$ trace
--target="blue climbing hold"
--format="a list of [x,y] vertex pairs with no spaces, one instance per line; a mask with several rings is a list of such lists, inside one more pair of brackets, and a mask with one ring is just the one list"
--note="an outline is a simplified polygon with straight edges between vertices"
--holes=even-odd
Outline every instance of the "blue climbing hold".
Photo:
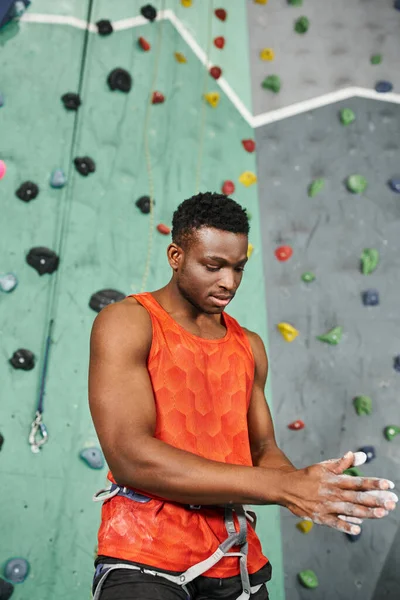
[[13,558],[8,560],[4,568],[4,575],[7,580],[13,583],[23,583],[29,574],[30,566],[27,560],[23,558]]
[[[0,275],[0,289],[3,291],[7,293],[12,291],[17,287],[18,283],[17,277],[12,273],[7,273],[4,275]],[[0,595],[0,600],[1,600],[1,596]]]
[[388,183],[390,188],[395,192],[398,193],[400,193],[400,178],[398,177],[396,178],[394,178],[390,179]]
[[50,179],[50,183],[51,187],[56,188],[61,188],[65,186],[67,180],[65,175],[63,171],[61,169],[57,169],[53,171],[53,172]]
[[358,449],[359,452],[364,452],[366,455],[367,456],[366,463],[370,462],[375,458],[376,458],[375,448],[372,446],[365,446]]
[[2,93],[0,91],[0,107],[4,106],[4,97]]
[[367,306],[374,306],[379,305],[379,292],[376,290],[372,289],[368,289],[362,293],[362,300],[364,305]]
[[105,463],[103,455],[100,449],[96,447],[84,448],[80,453],[80,458],[85,461],[90,468],[95,469],[99,469],[103,468]]
[[354,542],[358,541],[360,538],[362,534],[362,530],[360,527],[360,533],[355,535],[349,534],[347,533],[345,534],[349,540],[349,541]]
[[395,356],[393,365],[394,369],[398,372],[400,372],[400,355],[396,355],[398,356]]
[[395,0],[394,3],[394,7],[395,9],[400,11],[400,0]]
[[387,81],[378,81],[375,86],[375,88],[376,92],[383,93],[387,93],[392,91],[393,89],[393,85],[391,82]]

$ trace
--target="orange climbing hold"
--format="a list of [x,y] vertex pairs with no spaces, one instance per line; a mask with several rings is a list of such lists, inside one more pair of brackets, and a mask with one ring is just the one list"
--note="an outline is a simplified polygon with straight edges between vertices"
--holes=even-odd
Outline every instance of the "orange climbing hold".
[[217,80],[221,76],[222,72],[221,68],[217,66],[214,66],[210,68],[210,74],[213,78]]
[[169,227],[164,224],[161,224],[157,225],[157,230],[161,233],[165,235],[171,234],[170,233],[171,231]]
[[293,249],[289,246],[280,246],[275,250],[275,254],[276,258],[280,261],[286,261],[291,257],[293,253]]
[[244,139],[246,140],[242,140],[242,144],[245,150],[250,153],[254,152],[254,151],[256,147],[254,140],[250,139]]
[[227,17],[227,13],[225,9],[221,9],[221,8],[215,10],[215,16],[222,21],[225,21]]
[[151,49],[151,45],[150,44],[145,38],[141,37],[139,37],[138,42],[140,46],[144,51],[148,51]]
[[165,97],[162,93],[158,91],[154,91],[152,97],[152,104],[157,104],[162,103],[165,101]]
[[229,180],[226,180],[223,185],[222,188],[222,193],[226,195],[229,195],[235,192],[235,186],[233,182]]
[[187,63],[187,60],[183,53],[178,52],[175,52],[174,55],[178,63]]
[[223,36],[219,36],[214,39],[214,43],[215,47],[219,49],[223,49],[225,44],[225,39]]

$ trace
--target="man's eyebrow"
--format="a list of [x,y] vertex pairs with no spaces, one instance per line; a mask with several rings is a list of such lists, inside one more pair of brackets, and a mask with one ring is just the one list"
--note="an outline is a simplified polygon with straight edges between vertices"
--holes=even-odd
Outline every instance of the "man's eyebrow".
[[[208,255],[204,258],[214,260],[223,263],[227,263],[229,264],[227,260],[221,257],[217,256]],[[243,259],[239,261],[235,264],[243,264],[247,262],[248,260],[247,256],[246,258]]]

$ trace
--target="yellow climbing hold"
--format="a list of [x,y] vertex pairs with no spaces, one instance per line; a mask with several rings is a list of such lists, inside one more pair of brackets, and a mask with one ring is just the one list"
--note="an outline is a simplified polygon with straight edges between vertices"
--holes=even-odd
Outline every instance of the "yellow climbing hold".
[[296,526],[301,532],[305,534],[309,533],[313,526],[313,522],[311,521],[304,520],[296,524]]
[[238,181],[247,187],[257,182],[257,177],[254,173],[249,171],[246,171],[241,174]]
[[287,323],[283,322],[282,322],[277,325],[278,329],[284,338],[287,342],[291,342],[299,335],[299,331],[297,330],[291,325]]
[[178,63],[186,63],[187,61],[186,57],[181,53],[179,52],[175,52],[174,54],[176,59]]
[[220,94],[217,92],[211,92],[204,95],[205,100],[214,108],[217,107],[218,104],[220,99]]
[[187,7],[191,7],[192,5],[192,0],[181,0],[181,2],[182,6]]
[[252,244],[250,242],[248,245],[247,257],[250,258],[253,252],[254,248]]
[[265,61],[270,61],[274,60],[275,56],[275,54],[272,48],[263,48],[260,53],[260,58]]
[[260,4],[264,5],[267,4],[268,0],[254,0],[254,2]]

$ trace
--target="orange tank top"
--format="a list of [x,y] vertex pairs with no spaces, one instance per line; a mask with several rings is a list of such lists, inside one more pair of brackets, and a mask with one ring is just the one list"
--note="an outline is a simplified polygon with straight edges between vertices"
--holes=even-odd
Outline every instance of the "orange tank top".
[[[153,390],[157,416],[155,437],[173,446],[211,460],[238,465],[252,465],[248,434],[247,416],[254,376],[254,358],[247,336],[237,321],[224,312],[223,317],[226,329],[225,338],[210,340],[204,339],[188,332],[173,319],[149,292],[131,295],[149,311],[152,324],[152,342],[147,364]],[[179,504],[163,500],[142,490],[138,490],[152,498],[148,503],[139,503],[118,495],[103,503],[98,539],[98,554],[141,563],[167,570],[182,571],[210,556],[227,537],[223,510],[211,507],[191,510]],[[269,560],[262,554],[260,542],[253,528],[248,524],[248,570],[250,575],[262,568]],[[239,557],[224,557],[203,576],[225,578],[240,574]],[[107,478],[116,483],[110,471]],[[238,547],[232,547],[231,552],[238,551]]]

